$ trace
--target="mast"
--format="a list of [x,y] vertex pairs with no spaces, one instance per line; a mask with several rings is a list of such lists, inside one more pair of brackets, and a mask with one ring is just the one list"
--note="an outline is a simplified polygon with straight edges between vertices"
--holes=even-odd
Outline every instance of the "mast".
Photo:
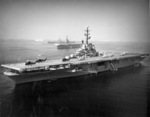
[[86,30],[85,29],[86,34],[85,32],[86,40],[86,44],[88,44],[88,41],[91,37],[89,31],[90,31],[88,26]]
[[69,43],[69,40],[67,35],[66,38],[66,43]]

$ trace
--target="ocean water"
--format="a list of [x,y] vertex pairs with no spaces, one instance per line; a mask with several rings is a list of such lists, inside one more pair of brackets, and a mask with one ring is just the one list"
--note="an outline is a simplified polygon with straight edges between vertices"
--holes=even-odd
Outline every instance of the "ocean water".
[[[91,76],[73,77],[64,79],[60,79],[53,81],[42,81],[34,83],[28,83],[22,84],[15,86],[13,81],[3,75],[3,70],[4,69],[0,68],[0,117],[63,117],[75,117],[79,116],[84,117],[146,117],[149,115],[150,91],[150,58],[148,58],[143,61],[143,66],[139,67],[131,67],[122,69],[115,72],[109,72],[99,73],[96,77],[95,75]],[[59,50],[52,44],[48,44],[44,42],[39,42],[23,40],[0,40],[0,64],[9,63],[19,62],[23,62],[29,59],[35,59],[38,57],[46,57],[49,59],[61,58],[76,51],[76,49],[69,49]],[[108,52],[136,52],[141,53],[143,52],[150,53],[150,43],[140,43],[134,42],[130,43],[116,42],[94,42],[97,50],[103,52],[107,51]]]

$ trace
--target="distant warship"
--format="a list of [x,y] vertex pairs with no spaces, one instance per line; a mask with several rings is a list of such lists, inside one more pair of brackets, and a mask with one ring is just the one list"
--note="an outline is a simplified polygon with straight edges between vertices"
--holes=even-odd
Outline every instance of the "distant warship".
[[81,44],[76,43],[73,41],[69,41],[68,36],[66,37],[66,41],[62,43],[57,43],[53,44],[58,48],[56,49],[67,49],[76,48],[80,48],[81,46]]
[[54,44],[55,45],[56,44],[67,43],[59,38],[57,41],[47,41],[48,44]]

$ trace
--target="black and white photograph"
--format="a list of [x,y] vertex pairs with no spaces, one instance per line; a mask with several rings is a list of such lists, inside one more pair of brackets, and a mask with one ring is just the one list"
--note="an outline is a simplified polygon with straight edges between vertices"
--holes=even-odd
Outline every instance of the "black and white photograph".
[[0,0],[0,117],[146,117],[150,116],[150,40],[149,36],[150,30],[149,20],[150,5],[149,0]]

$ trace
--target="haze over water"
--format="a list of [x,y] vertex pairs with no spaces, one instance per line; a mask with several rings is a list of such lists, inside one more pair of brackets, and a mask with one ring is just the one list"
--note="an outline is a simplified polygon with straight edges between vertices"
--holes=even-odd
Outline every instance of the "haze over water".
[[0,39],[25,39],[56,40],[60,38],[64,39],[67,35],[71,40],[80,41],[84,38],[83,32],[88,25],[90,27],[92,38],[93,36],[93,41],[136,41],[134,42],[141,41],[149,41],[149,4],[148,0],[0,0]]

